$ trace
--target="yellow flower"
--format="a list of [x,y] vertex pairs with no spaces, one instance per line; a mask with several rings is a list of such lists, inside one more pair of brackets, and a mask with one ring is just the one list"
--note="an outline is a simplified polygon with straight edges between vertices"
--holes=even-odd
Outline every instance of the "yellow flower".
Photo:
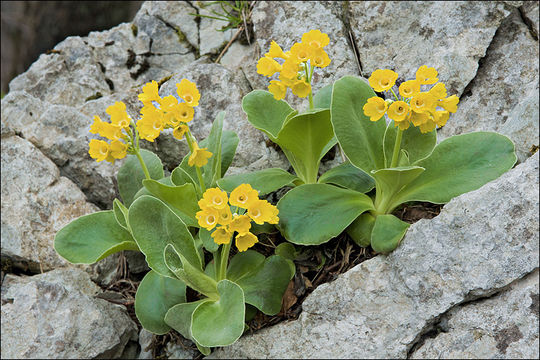
[[329,44],[329,38],[327,34],[323,33],[319,30],[311,30],[308,32],[303,34],[301,41],[303,43],[315,49],[321,49]]
[[430,121],[430,116],[429,112],[424,112],[420,113],[413,111],[411,112],[410,121],[414,126],[418,127],[419,126],[426,123],[426,122]]
[[364,115],[369,116],[371,121],[377,121],[384,116],[387,109],[387,103],[381,98],[376,96],[368,99],[366,103],[363,107]]
[[196,142],[194,142],[193,145],[194,149],[188,160],[188,165],[190,166],[194,166],[201,167],[207,164],[208,160],[212,155],[212,153],[208,151],[207,152],[207,148],[200,148]]
[[331,60],[325,51],[321,48],[322,49],[313,50],[310,57],[311,63],[313,66],[321,68],[327,67],[330,64]]
[[112,124],[120,127],[124,128],[129,126],[131,120],[129,116],[126,111],[126,105],[122,102],[115,102],[115,104],[110,106],[105,111],[110,115]]
[[410,122],[406,120],[405,121],[397,122],[394,123],[396,127],[400,127],[398,128],[403,131],[404,130],[408,129],[410,126]]
[[109,152],[109,144],[102,140],[91,139],[89,143],[89,155],[98,162],[100,162],[106,159]]
[[276,80],[271,80],[269,85],[268,88],[269,92],[271,92],[276,100],[280,100],[284,98],[286,94],[287,86],[280,81]]
[[136,124],[139,134],[141,138],[151,142],[160,135],[160,133],[163,129],[165,124],[164,121],[163,113],[157,109],[153,107],[143,107],[141,110],[142,117]]
[[230,241],[233,234],[226,226],[219,226],[211,235],[214,240],[215,243],[220,245],[223,244],[228,244]]
[[218,210],[211,207],[207,207],[202,210],[196,213],[196,217],[198,221],[199,226],[208,230],[210,230],[216,226],[218,222],[219,216]]
[[435,84],[428,92],[428,94],[432,95],[436,100],[439,100],[445,98],[447,95],[446,88],[444,84],[439,82],[440,83]]
[[233,232],[237,231],[240,235],[248,233],[251,227],[251,219],[246,215],[235,215],[232,220],[228,225],[230,231]]
[[142,93],[138,95],[139,100],[144,104],[149,104],[153,101],[161,102],[161,99],[158,93],[158,83],[154,80],[152,80],[152,81],[144,85],[142,89]]
[[184,136],[188,129],[188,126],[183,124],[180,124],[178,127],[174,128],[173,133],[173,135],[176,139],[181,140]]
[[410,101],[410,108],[416,112],[434,111],[436,106],[436,99],[430,94],[426,92],[420,92],[422,93],[415,94]]
[[430,68],[425,65],[423,65],[417,70],[416,75],[416,79],[419,80],[421,85],[428,84],[433,84],[437,82],[438,80],[437,75],[438,77],[438,73],[434,68]]
[[200,94],[196,87],[195,83],[192,82],[186,79],[182,79],[180,83],[177,86],[177,95],[184,100],[186,104],[192,107],[198,106],[198,103],[200,99]]
[[399,92],[402,97],[407,98],[411,97],[417,93],[420,92],[420,82],[417,80],[410,80],[402,83],[399,87]]
[[310,46],[304,43],[295,43],[291,48],[290,53],[291,51],[291,59],[299,63],[302,62],[306,62],[308,61],[313,50]]
[[226,207],[222,209],[218,209],[219,214],[218,223],[222,225],[227,225],[231,223],[233,219],[233,214],[232,216],[231,210],[229,206],[226,206]]
[[257,237],[253,234],[249,232],[245,233],[247,234],[237,235],[236,238],[236,246],[239,252],[241,252],[245,251],[257,243],[258,241]]
[[99,116],[95,115],[94,118],[94,122],[91,126],[90,131],[90,133],[94,134],[98,134],[100,133],[102,128],[102,124],[106,122],[104,122],[102,121]]
[[459,98],[455,95],[453,95],[449,97],[438,101],[437,105],[443,108],[447,111],[453,113],[457,112],[457,105],[459,102]]
[[226,192],[217,188],[209,188],[204,192],[202,200],[209,206],[213,207],[217,209],[223,209],[228,207],[228,197]]
[[283,82],[288,86],[293,83],[297,79],[299,70],[300,70],[300,66],[298,62],[296,62],[293,58],[289,58],[283,63],[279,78],[282,82]]
[[193,119],[194,115],[194,109],[186,104],[187,103],[180,103],[175,107],[174,112],[178,120],[184,123],[188,123],[189,122]]
[[398,74],[391,70],[386,69],[382,70],[383,69],[378,69],[373,72],[368,80],[371,87],[377,92],[382,92],[387,90],[391,88],[395,83],[398,77]]
[[249,207],[255,201],[259,200],[258,196],[258,192],[252,188],[250,184],[241,184],[230,193],[229,203],[233,206],[237,206],[245,209]]
[[118,126],[108,123],[104,122],[101,124],[100,135],[108,139],[109,140],[115,140],[123,138],[124,136],[122,133],[122,128]]
[[293,93],[294,94],[302,98],[308,96],[311,91],[311,85],[305,81],[303,80],[298,80],[292,84],[291,89]]
[[125,157],[127,153],[127,148],[128,148],[127,144],[124,143],[118,140],[113,140],[110,145],[110,153],[113,158],[117,159],[121,159]]
[[388,108],[388,112],[387,110],[388,117],[396,122],[400,122],[406,119],[407,115],[409,112],[409,106],[406,102],[402,101],[394,101]]
[[247,212],[249,217],[257,224],[261,225],[265,222],[268,222],[278,215],[278,210],[275,206],[271,204],[266,200],[259,200],[252,203],[249,207]]
[[436,112],[432,113],[433,118],[433,122],[438,126],[441,127],[445,125],[449,118],[449,112],[447,111],[434,111]]
[[264,57],[260,58],[257,64],[257,73],[265,76],[270,77],[277,72],[281,71],[281,65],[276,61],[271,58],[267,57]]
[[273,40],[271,41],[270,50],[265,54],[263,55],[266,57],[287,59],[289,56],[283,52],[282,48],[274,41]]
[[427,133],[432,131],[436,128],[436,124],[432,121],[430,120],[425,123],[420,125],[419,128],[422,134],[423,133]]

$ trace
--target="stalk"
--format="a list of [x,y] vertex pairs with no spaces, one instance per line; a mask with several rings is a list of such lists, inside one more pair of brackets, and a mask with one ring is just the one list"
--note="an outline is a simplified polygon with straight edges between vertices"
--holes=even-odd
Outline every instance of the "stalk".
[[395,141],[394,147],[393,154],[390,167],[392,168],[397,166],[402,138],[403,130],[402,130],[398,128],[398,130]]

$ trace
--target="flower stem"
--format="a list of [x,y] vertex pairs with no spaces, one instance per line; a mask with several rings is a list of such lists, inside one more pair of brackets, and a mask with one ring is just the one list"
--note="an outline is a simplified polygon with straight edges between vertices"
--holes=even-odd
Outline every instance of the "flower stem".
[[398,97],[392,88],[390,90],[394,96],[397,102],[398,100],[399,102],[399,98]]
[[394,147],[393,154],[390,167],[392,168],[397,166],[399,155],[402,138],[403,130],[402,130],[398,128],[398,130],[396,136]]
[[141,155],[138,148],[135,149],[135,154],[137,157],[141,165],[143,171],[145,175],[146,179],[151,179],[149,172]]
[[232,238],[229,243],[223,245],[221,250],[220,269],[218,276],[218,281],[222,280],[226,278],[226,274],[228,262],[228,259],[232,242]]
[[[306,61],[305,66],[306,82],[311,85],[311,80],[313,72],[313,68],[312,67],[309,71],[308,68],[307,62]],[[313,102],[313,96],[311,88],[308,96],[309,102],[309,108],[311,111],[314,107]]]

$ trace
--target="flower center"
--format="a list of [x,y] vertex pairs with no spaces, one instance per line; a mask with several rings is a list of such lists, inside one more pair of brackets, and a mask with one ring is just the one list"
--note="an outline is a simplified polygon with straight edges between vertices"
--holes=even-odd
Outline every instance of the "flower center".
[[187,112],[183,112],[181,115],[182,117],[187,118],[188,116]]
[[156,130],[160,130],[161,127],[160,126],[159,122],[155,121],[153,124],[153,129]]
[[377,110],[381,113],[384,113],[386,109],[385,108],[384,104],[380,104],[377,109],[379,109]]
[[418,108],[419,106],[419,108],[424,106],[424,102],[420,99],[416,99],[415,103]]
[[184,98],[184,99],[187,103],[191,103],[193,100],[192,96],[188,94],[186,94]]
[[102,155],[106,155],[108,151],[107,147],[103,146],[101,147],[100,148],[100,152]]
[[256,218],[260,216],[261,214],[261,213],[258,209],[254,209],[256,210],[251,211],[251,215]]
[[316,48],[320,48],[320,43],[317,41],[314,40],[312,41],[308,44],[312,47]]
[[380,86],[381,84],[384,88],[385,87],[389,85],[389,83],[388,79],[383,79],[381,80],[380,81]]
[[222,199],[221,198],[216,196],[216,197],[213,198],[213,200],[214,204],[219,205],[223,204],[222,203]]
[[214,216],[213,215],[209,215],[206,220],[208,221],[206,221],[208,225],[212,225],[215,224],[216,220]]
[[243,203],[245,203],[246,199],[246,196],[242,195],[241,194],[238,198],[238,202]]

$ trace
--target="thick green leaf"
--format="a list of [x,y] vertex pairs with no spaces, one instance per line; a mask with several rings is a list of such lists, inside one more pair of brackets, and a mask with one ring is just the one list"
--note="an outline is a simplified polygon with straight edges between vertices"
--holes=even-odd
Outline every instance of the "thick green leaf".
[[247,173],[232,175],[226,177],[219,180],[217,183],[220,188],[228,192],[232,192],[236,187],[242,184],[250,184],[254,189],[258,191],[260,196],[265,195],[288,185],[292,186],[293,181],[297,180],[297,177],[282,169],[278,168],[270,168]]
[[362,193],[367,193],[375,187],[375,182],[372,177],[353,165],[349,162],[345,162],[329,170],[320,176],[318,182],[323,183],[332,184],[358,191]]
[[281,307],[282,299],[289,282],[294,275],[294,271],[292,271],[289,265],[290,261],[278,255],[274,255],[267,258],[262,265],[259,266],[258,270],[237,280],[236,283],[243,289],[246,303],[253,305],[267,315],[275,315],[280,311]]
[[231,260],[227,270],[227,274],[226,278],[232,281],[236,282],[243,277],[248,275],[253,272],[257,271],[259,266],[262,265],[265,260],[265,256],[255,251],[251,250],[249,250],[242,252],[238,252]]
[[344,152],[353,164],[367,173],[374,169],[384,168],[383,138],[386,127],[384,120],[380,120],[375,122],[370,121],[368,117],[364,115],[363,108],[369,98],[376,96],[376,95],[369,85],[363,80],[359,78],[351,76],[345,76],[334,83],[332,96],[331,115],[332,122],[336,136]]
[[113,209],[114,215],[119,225],[130,232],[129,227],[127,221],[128,214],[128,210],[118,199],[114,199],[113,202]]
[[331,98],[332,94],[333,84],[328,84],[322,88],[313,96],[313,100],[314,108],[330,109],[331,105]]
[[321,109],[296,115],[289,119],[279,133],[276,142],[282,149],[299,177],[306,183],[316,183],[320,160],[324,155],[324,151],[329,151],[328,145],[334,137],[332,126],[330,119],[330,111],[327,109]]
[[397,205],[393,201],[393,199],[399,191],[423,173],[425,169],[423,167],[415,166],[408,166],[406,167],[399,167],[371,171],[376,183],[376,190],[375,207],[378,213],[391,213]]
[[168,310],[173,306],[180,303],[185,303],[186,299],[186,286],[182,281],[162,276],[152,270],[145,275],[139,286],[135,298],[135,312],[141,324],[146,330],[159,335],[167,333],[171,328],[165,323],[164,318]]
[[278,226],[284,237],[292,243],[302,245],[316,245],[321,244],[340,234],[347,226],[363,212],[374,209],[372,201],[368,196],[359,192],[325,184],[305,184],[291,190],[281,198],[278,204],[280,222]]
[[235,342],[242,334],[244,330],[245,307],[244,300],[244,294],[240,286],[229,280],[224,279],[218,282],[217,286],[220,297],[218,301],[210,301],[200,304],[194,311],[192,317],[191,333],[194,339],[200,344],[207,347],[222,346],[226,346]]
[[[403,132],[401,144],[400,148],[406,152],[410,164],[414,164],[419,160],[426,158],[433,150],[436,144],[437,139],[436,130],[423,134],[418,127],[411,126]],[[390,167],[398,128],[394,126],[394,122],[392,120],[388,125],[384,137],[384,148],[386,167]],[[400,158],[403,157],[403,153]]]
[[[143,187],[142,182],[145,178],[145,176],[138,158],[134,155],[129,155],[125,162],[119,170],[117,176],[118,188],[123,201],[127,208],[130,206],[134,199],[135,194]],[[151,178],[155,180],[158,180],[164,177],[163,166],[161,161],[157,155],[150,151],[141,149],[140,154],[145,163]]]
[[179,166],[174,169],[171,174],[171,180],[173,184],[174,185],[179,186],[183,185],[187,183],[190,183],[194,185],[197,185],[198,183],[196,179],[197,177],[194,169],[193,172],[189,171],[189,172],[185,169],[179,165]]
[[423,173],[405,187],[394,197],[392,206],[395,207],[402,203],[409,201],[425,201],[435,203],[444,203],[461,194],[477,189],[488,182],[497,178],[512,167],[517,160],[514,150],[514,145],[510,139],[500,134],[489,132],[476,132],[472,133],[454,136],[446,139],[437,145],[430,156],[416,163],[426,169]]
[[275,226],[274,224],[264,223],[260,225],[253,222],[252,223],[250,231],[250,232],[256,235],[263,234],[270,234],[277,233],[278,231]]
[[130,233],[119,225],[112,210],[107,211],[101,211],[80,217],[74,220],[63,228],[56,234],[54,242],[54,247],[58,254],[70,262],[76,264],[92,264],[114,253],[124,250],[139,250]]
[[274,251],[276,255],[279,255],[284,258],[292,261],[296,259],[297,253],[297,251],[293,244],[287,242],[283,242],[276,247]]
[[375,219],[375,221],[371,235],[371,246],[376,252],[387,253],[393,251],[398,246],[406,232],[410,224],[402,221],[393,215],[389,214],[384,215],[378,215]]
[[370,246],[371,242],[371,236],[373,228],[375,222],[375,218],[369,213],[364,213],[353,221],[346,230],[349,235],[359,246],[365,247]]
[[180,303],[170,308],[166,313],[164,319],[166,324],[178,332],[187,339],[193,340],[191,332],[191,327],[192,317],[193,313],[198,306],[203,303],[209,301],[209,299],[204,299],[193,302],[185,303]]
[[180,186],[168,186],[154,180],[143,180],[144,187],[154,196],[178,210],[181,214],[177,213],[186,225],[191,226],[197,226],[197,221],[195,215],[199,209],[198,204],[198,199],[193,185],[188,183]]
[[164,276],[175,278],[174,274],[170,271],[165,262],[163,257],[165,246],[170,243],[195,267],[202,269],[202,264],[192,236],[183,222],[168,206],[159,199],[149,196],[141,196],[132,204],[129,210],[129,223],[134,237],[142,252],[145,254],[147,263],[151,269]]
[[288,103],[282,100],[275,100],[273,96],[270,92],[261,90],[255,90],[244,96],[242,103],[242,108],[248,117],[248,121],[256,128],[266,133],[273,142],[276,142],[276,139],[288,115],[295,111],[291,108]]
[[214,242],[214,240],[211,236],[211,232],[203,228],[199,228],[199,237],[201,240],[205,249],[210,252],[214,252],[218,250],[219,246],[218,244]]
[[234,131],[224,130],[222,134],[221,143],[221,177],[223,177],[231,164],[235,155],[239,139],[238,135]]

